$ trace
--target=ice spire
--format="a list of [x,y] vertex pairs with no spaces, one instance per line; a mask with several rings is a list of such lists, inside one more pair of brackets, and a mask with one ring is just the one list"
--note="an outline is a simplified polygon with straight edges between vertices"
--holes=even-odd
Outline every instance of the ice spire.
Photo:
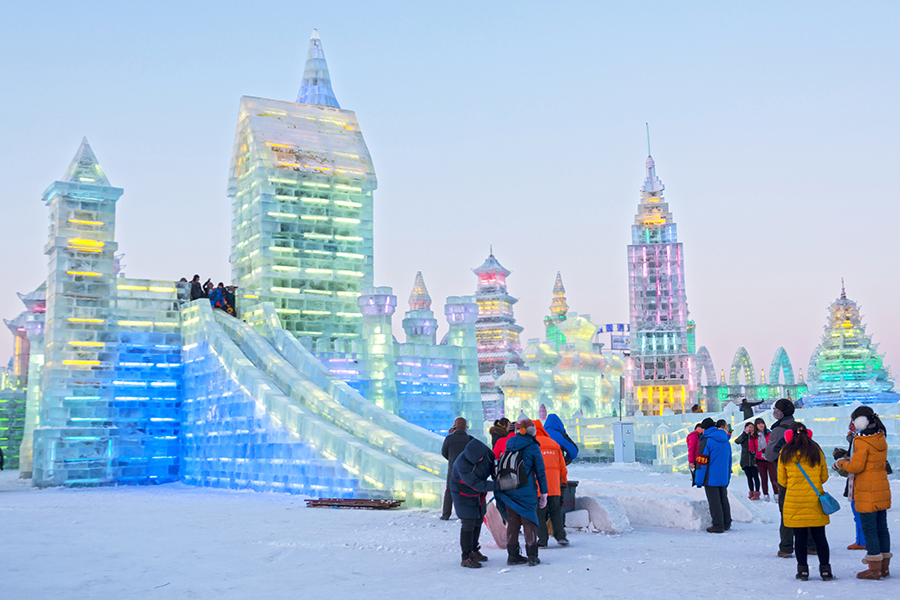
[[647,176],[641,191],[647,193],[656,193],[664,191],[664,186],[656,175],[655,168],[655,162],[652,157],[650,149],[650,144],[649,125],[647,124],[648,157],[645,164],[647,171]]
[[318,32],[314,28],[310,41],[308,53],[300,89],[296,101],[298,103],[340,108],[332,88],[328,69]]
[[427,290],[421,271],[418,271],[416,275],[414,286],[409,298],[410,311],[421,310],[430,310],[432,300]]
[[556,278],[553,290],[553,298],[550,307],[551,316],[565,316],[569,308],[565,295],[565,288],[562,281],[560,272],[558,272]]
[[63,176],[61,180],[65,182],[80,183],[102,186],[111,186],[90,146],[86,137],[84,137],[76,154]]
[[841,297],[842,299],[846,299],[846,295],[844,283],[844,279],[842,277],[842,288]]

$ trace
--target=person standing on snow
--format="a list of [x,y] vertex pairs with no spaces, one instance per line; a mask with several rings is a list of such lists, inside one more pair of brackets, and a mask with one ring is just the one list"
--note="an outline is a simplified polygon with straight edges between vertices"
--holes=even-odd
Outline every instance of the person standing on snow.
[[443,457],[448,460],[447,483],[443,500],[441,520],[449,520],[453,506],[450,485],[450,480],[454,463],[458,456],[462,454],[468,444],[473,438],[467,432],[467,422],[465,418],[457,417],[449,430],[449,435],[444,439],[441,452]]
[[552,440],[558,444],[563,452],[566,466],[571,463],[578,457],[578,446],[567,434],[565,427],[557,414],[549,414],[543,424],[544,429]]
[[748,420],[752,418],[754,414],[753,407],[760,405],[764,402],[760,401],[756,402],[749,402],[745,396],[738,408],[742,411],[743,416],[743,420]]
[[[838,470],[840,475],[847,478],[843,495],[850,500],[851,511],[853,515],[856,528],[855,542],[851,544],[846,548],[849,550],[866,550],[865,538],[862,526],[860,513],[855,508],[855,503],[850,498],[850,485],[854,478],[848,473],[842,470]],[[846,450],[839,448],[835,448],[833,452],[833,459],[836,461],[845,458],[850,458],[852,455],[853,442],[856,436],[856,429],[854,424],[851,420],[846,438],[851,446]]]
[[716,427],[715,422],[711,418],[707,418],[700,424],[705,429],[700,441],[697,459],[697,469],[695,475],[695,485],[704,488],[708,500],[710,513],[713,525],[706,530],[711,533],[721,533],[730,529],[732,521],[729,501],[727,494],[727,487],[730,481],[732,462],[731,451],[727,432]]
[[491,447],[493,448],[496,444],[498,440],[507,437],[509,433],[509,427],[510,421],[505,417],[495,421],[488,431],[491,436]]
[[892,557],[886,512],[891,506],[891,491],[887,476],[887,455],[886,428],[870,406],[859,406],[851,415],[857,434],[853,442],[851,458],[838,460],[833,467],[847,472],[854,477],[850,487],[850,497],[859,513],[865,538],[867,555],[862,561],[868,565],[868,570],[858,573],[856,578],[878,580],[889,575],[889,564]]
[[766,458],[766,450],[770,433],[765,422],[762,418],[757,418],[754,422],[757,432],[757,450],[756,454],[757,462],[757,467],[761,482],[762,492],[766,501],[770,501],[768,482],[771,481],[773,492],[777,498],[778,493],[777,480],[777,465],[769,462]]
[[758,448],[758,437],[756,427],[751,423],[746,423],[743,432],[733,442],[741,446],[741,450],[740,466],[744,471],[746,475],[749,489],[749,494],[748,498],[753,501],[760,500],[760,483],[759,472],[757,466],[756,455]]
[[[508,438],[505,449],[505,454],[516,452],[520,453],[526,476],[524,485],[518,488],[495,492],[498,508],[507,522],[507,535],[508,565],[517,565],[526,563],[530,566],[535,566],[540,563],[537,541],[538,533],[538,524],[537,509],[547,505],[548,489],[544,464],[539,445],[535,438],[536,428],[533,422],[526,417],[518,423],[518,432],[514,437]],[[520,554],[519,533],[524,528],[527,559]]]
[[496,482],[491,480],[495,474],[493,453],[484,443],[473,437],[453,463],[449,484],[456,513],[461,522],[460,541],[462,556],[461,567],[479,568],[489,559],[480,552],[479,542],[482,524],[486,511],[487,504],[485,500],[487,492],[496,492],[498,488]]
[[686,441],[688,448],[688,464],[691,475],[692,485],[694,484],[694,478],[696,467],[696,459],[700,438],[704,431],[701,423],[698,423],[692,432],[687,435]]
[[783,522],[793,533],[798,568],[796,578],[803,581],[809,580],[809,569],[807,559],[807,537],[813,537],[817,549],[821,579],[827,581],[833,579],[830,564],[830,552],[824,528],[830,523],[830,517],[823,512],[818,492],[828,478],[825,456],[817,443],[812,440],[812,432],[801,423],[794,421],[784,435],[785,442],[781,450],[778,469],[778,478],[784,499],[782,505]]
[[537,543],[539,547],[547,547],[549,540],[549,532],[547,524],[548,514],[552,525],[554,536],[560,546],[567,546],[570,542],[567,540],[562,512],[562,492],[567,483],[567,469],[562,449],[546,432],[540,421],[535,421],[536,434],[535,438],[539,444],[544,464],[548,490],[548,496],[546,506],[537,510],[539,534]]

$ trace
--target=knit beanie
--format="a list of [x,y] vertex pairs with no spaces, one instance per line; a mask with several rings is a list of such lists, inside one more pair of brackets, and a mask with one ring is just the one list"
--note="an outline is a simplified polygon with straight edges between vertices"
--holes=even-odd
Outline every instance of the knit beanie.
[[781,398],[775,403],[774,408],[776,408],[782,412],[784,416],[790,416],[794,414],[795,410],[794,404],[789,400],[785,398]]
[[713,419],[708,417],[709,418],[705,418],[701,423],[700,426],[705,430],[716,427],[716,423]]

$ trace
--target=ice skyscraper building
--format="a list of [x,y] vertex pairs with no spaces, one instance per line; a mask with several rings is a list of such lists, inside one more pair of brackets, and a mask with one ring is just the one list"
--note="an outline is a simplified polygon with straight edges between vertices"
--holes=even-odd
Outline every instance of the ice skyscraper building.
[[297,103],[244,96],[241,100],[227,193],[232,199],[232,278],[247,298],[273,303],[284,328],[300,337],[358,338],[361,315],[356,303],[363,287],[373,285],[373,192],[377,186],[373,164],[354,113],[340,107],[334,94],[318,33],[314,30]]
[[683,246],[677,239],[677,227],[663,195],[664,186],[656,175],[655,163],[648,149],[646,164],[647,175],[641,190],[641,198],[632,228],[632,244],[628,246],[630,325],[630,358],[627,380],[631,412],[640,410],[645,414],[659,414],[668,407],[678,414],[689,410],[696,398],[693,358],[688,349],[688,316],[683,265]]

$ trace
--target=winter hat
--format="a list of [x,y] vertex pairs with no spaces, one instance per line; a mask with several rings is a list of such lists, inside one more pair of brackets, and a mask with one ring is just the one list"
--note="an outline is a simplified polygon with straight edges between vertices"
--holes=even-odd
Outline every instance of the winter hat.
[[[789,429],[784,432],[784,439],[785,443],[790,443],[794,436],[793,430]],[[811,439],[813,438],[813,431],[809,429],[806,429],[807,436]]]
[[700,425],[704,430],[717,427],[715,421],[711,418],[707,417],[700,424]]
[[789,400],[785,398],[781,398],[775,403],[774,407],[781,411],[785,416],[790,416],[794,414],[795,408],[793,403]]
[[518,432],[520,435],[527,434],[533,436],[536,434],[536,429],[533,421],[526,417],[521,420],[518,425]]

